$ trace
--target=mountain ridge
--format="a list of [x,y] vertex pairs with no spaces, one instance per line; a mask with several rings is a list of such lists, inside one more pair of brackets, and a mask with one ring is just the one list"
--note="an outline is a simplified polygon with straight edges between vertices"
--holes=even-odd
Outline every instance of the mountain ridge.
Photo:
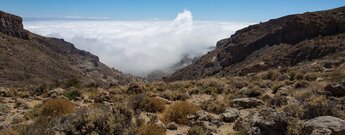
[[1,23],[0,28],[0,50],[1,54],[0,69],[0,85],[7,86],[40,85],[38,84],[57,82],[55,81],[64,82],[70,79],[77,79],[83,84],[93,83],[105,86],[120,84],[127,84],[135,78],[130,75],[128,75],[114,69],[112,69],[100,62],[98,57],[86,51],[77,49],[74,45],[61,39],[44,37],[30,32],[23,28],[22,19],[21,17],[0,11],[0,19]]
[[[326,37],[341,34],[345,32],[345,7],[336,8],[336,9],[314,12],[309,12],[302,14],[291,15],[283,17],[247,27],[238,31],[229,38],[218,41],[216,49],[203,56],[198,60],[192,64],[174,73],[169,77],[165,78],[166,81],[197,79],[209,76],[219,76],[238,75],[265,70],[275,67],[284,67],[293,65],[304,60],[302,58],[292,57],[296,55],[300,46],[308,47],[315,49],[314,53],[323,52],[322,55],[312,54],[315,57],[303,57],[308,60],[321,57],[322,57],[340,50],[328,48],[319,48],[316,46],[312,47],[312,43],[308,45],[300,45],[307,42],[302,41],[308,41],[312,42],[320,37]],[[287,48],[279,45],[289,45],[290,50],[289,54],[284,54],[285,57],[281,56],[277,53],[272,55],[271,59],[275,59],[276,63],[269,60],[265,61],[253,58],[266,55],[261,51],[274,48]],[[279,65],[279,59],[284,59],[290,62],[284,62]],[[248,71],[248,66],[254,66]],[[250,59],[257,62],[249,62]],[[309,54],[303,53],[300,56]],[[338,48],[343,46],[339,44]],[[287,53],[282,51],[280,52]]]

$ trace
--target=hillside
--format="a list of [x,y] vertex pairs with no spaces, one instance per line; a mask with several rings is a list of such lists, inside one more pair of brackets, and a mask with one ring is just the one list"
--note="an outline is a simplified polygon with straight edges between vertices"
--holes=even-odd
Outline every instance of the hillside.
[[111,84],[125,84],[132,80],[133,78],[107,66],[99,61],[98,57],[88,52],[75,48],[73,44],[67,42],[62,39],[44,37],[35,34],[23,29],[22,19],[23,18],[0,11],[0,21],[1,19],[0,28],[0,86],[15,86],[40,85],[44,83],[63,82],[70,80],[78,80],[83,84],[88,84],[93,83],[105,86],[109,86]]
[[344,51],[344,47],[345,41],[344,37],[345,27],[345,7],[337,8],[337,9],[286,16],[281,18],[270,20],[266,22],[250,26],[238,31],[229,38],[218,41],[216,49],[203,56],[198,60],[192,64],[174,73],[169,77],[164,80],[170,81],[177,80],[196,79],[211,76],[225,76],[244,75],[275,68],[284,68],[293,66],[303,61],[308,61],[326,56],[335,53]]
[[[344,25],[345,8],[338,8],[333,10],[289,16],[252,26],[239,31],[230,38],[219,41],[216,49],[167,79],[173,82],[160,81],[144,82],[140,80],[113,86],[101,87],[94,85],[81,86],[71,85],[63,87],[56,85],[51,85],[47,87],[0,87],[0,135],[345,135],[345,53],[344,49],[345,41]],[[63,78],[65,73],[77,74],[84,69],[98,69],[84,79],[88,81],[98,77],[99,73],[106,73],[111,70],[99,62],[96,56],[76,49],[70,44],[58,39],[42,37],[23,30],[20,23],[13,23],[13,27],[8,29],[2,28],[3,32],[0,41],[6,43],[0,54],[8,57],[0,57],[3,65],[11,68],[0,69],[16,75],[28,73],[41,75],[45,73],[47,78],[56,78],[53,75]],[[1,78],[9,84],[13,82],[37,83],[45,81],[39,80],[24,80]],[[46,64],[54,64],[56,69],[53,73],[49,73],[51,66]],[[20,68],[10,64],[14,62],[24,67]],[[37,67],[39,71],[24,68],[26,67]],[[62,63],[57,63],[50,61],[51,57]],[[8,20],[21,20],[13,18]]]

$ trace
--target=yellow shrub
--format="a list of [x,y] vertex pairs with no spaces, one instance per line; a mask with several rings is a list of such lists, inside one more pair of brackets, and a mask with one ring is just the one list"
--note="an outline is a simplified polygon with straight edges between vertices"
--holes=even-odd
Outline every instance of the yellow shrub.
[[161,99],[150,97],[145,94],[140,94],[135,96],[131,98],[130,98],[129,102],[129,106],[131,106],[133,110],[135,110],[139,109],[143,111],[152,112],[160,112],[164,110],[165,108],[165,104],[167,103]]
[[219,114],[224,112],[225,111],[225,107],[227,106],[225,102],[221,101],[213,100],[209,100],[202,102],[201,106],[200,106],[203,110],[214,113]]
[[179,124],[188,124],[188,121],[187,116],[195,113],[199,108],[193,104],[183,101],[179,102],[178,102],[172,105],[164,111],[163,116],[163,117],[162,121],[166,123],[173,122],[175,122]]
[[42,106],[42,110],[41,114],[44,116],[60,116],[65,114],[74,112],[75,108],[74,104],[66,100],[61,98],[56,98],[58,99],[50,99],[44,102]]
[[143,126],[138,129],[137,130],[137,135],[165,135],[166,133],[166,132],[165,128],[164,128],[152,123],[149,123]]
[[163,99],[153,98],[148,98],[150,99],[146,100],[144,107],[144,110],[150,112],[162,112],[165,108],[165,101],[161,100]]
[[320,95],[312,95],[307,101],[304,108],[305,108],[304,117],[307,119],[316,118],[314,117],[329,115],[333,116],[336,115],[336,111],[332,109],[335,109],[335,107],[331,105],[329,100],[327,100],[326,96]]

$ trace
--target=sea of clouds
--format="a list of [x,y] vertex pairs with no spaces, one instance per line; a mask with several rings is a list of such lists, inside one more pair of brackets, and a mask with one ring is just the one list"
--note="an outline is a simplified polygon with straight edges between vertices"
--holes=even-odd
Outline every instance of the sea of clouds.
[[85,50],[99,56],[100,61],[123,72],[144,77],[151,72],[159,70],[162,71],[168,70],[171,66],[179,62],[185,56],[192,57],[196,57],[206,53],[214,46],[218,40],[229,37],[237,30],[249,25],[252,23],[235,22],[201,21],[193,21],[192,13],[187,10],[177,14],[176,19],[169,21],[156,20],[134,21],[102,20],[92,21],[59,20],[39,21],[24,21],[25,28],[33,32],[46,36],[62,38],[74,44],[77,48]]

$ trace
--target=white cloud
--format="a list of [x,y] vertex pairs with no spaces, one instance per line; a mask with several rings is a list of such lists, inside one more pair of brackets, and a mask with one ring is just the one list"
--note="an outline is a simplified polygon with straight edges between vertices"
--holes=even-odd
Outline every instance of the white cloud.
[[101,61],[110,66],[125,72],[140,76],[144,76],[153,71],[158,70],[163,70],[167,69],[174,64],[179,62],[184,55],[196,56],[207,53],[210,47],[214,47],[218,40],[228,37],[237,30],[252,23],[226,22],[202,21],[193,21],[191,12],[186,10],[178,15],[173,21],[161,21],[157,20],[139,21],[52,21],[30,21],[24,22],[25,28],[31,31],[45,36],[49,36],[63,38],[68,41],[73,43],[76,47],[90,52],[100,57]]

